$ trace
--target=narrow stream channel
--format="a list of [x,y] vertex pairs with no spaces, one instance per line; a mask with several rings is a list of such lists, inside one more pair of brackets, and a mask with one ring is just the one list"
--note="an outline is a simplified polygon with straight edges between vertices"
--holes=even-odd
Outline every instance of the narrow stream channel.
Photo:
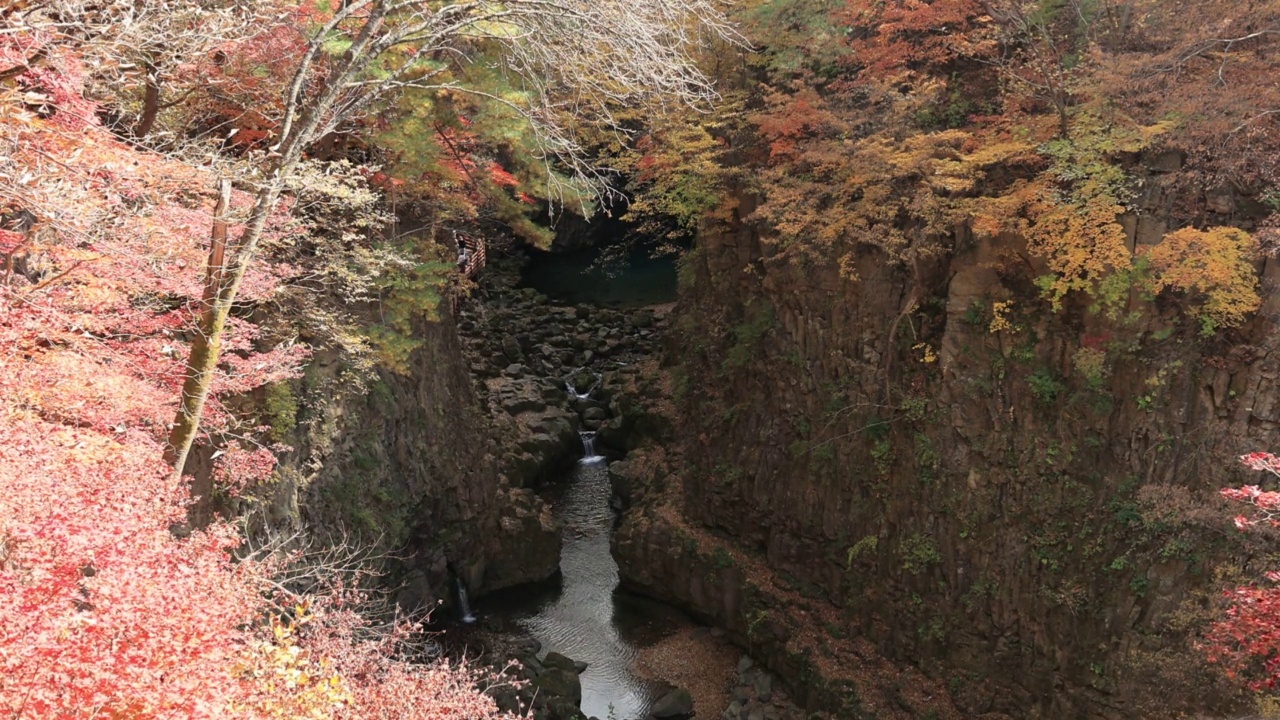
[[548,497],[559,519],[564,523],[561,562],[562,580],[557,590],[505,598],[496,605],[485,608],[485,612],[506,615],[542,644],[544,652],[557,652],[589,665],[581,677],[583,695],[581,709],[588,717],[634,720],[646,717],[652,705],[669,687],[639,675],[635,665],[641,649],[658,641],[690,622],[675,609],[624,593],[618,589],[618,569],[610,551],[610,539],[617,516],[609,506],[610,494],[606,459],[597,455],[581,459],[569,478],[550,491]]

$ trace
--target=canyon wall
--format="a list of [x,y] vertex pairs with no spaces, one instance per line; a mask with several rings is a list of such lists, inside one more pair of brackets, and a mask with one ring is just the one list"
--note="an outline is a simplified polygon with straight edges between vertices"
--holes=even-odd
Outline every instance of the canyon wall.
[[[671,350],[670,392],[680,409],[678,451],[633,480],[645,488],[614,543],[627,584],[722,624],[797,686],[810,705],[856,717],[972,717],[991,711],[1018,717],[1153,717],[1234,701],[1187,638],[1228,575],[1265,566],[1233,530],[1214,489],[1246,479],[1234,457],[1275,444],[1280,301],[1275,260],[1260,261],[1263,307],[1244,327],[1207,336],[1171,302],[1131,289],[1126,306],[1113,315],[1076,304],[1053,310],[1032,283],[1035,261],[1015,234],[978,243],[957,226],[953,251],[911,274],[872,250],[857,251],[855,273],[830,262],[788,259],[748,220],[754,201],[743,194],[729,219],[705,229],[682,271],[682,297]],[[821,665],[876,667],[878,655],[917,666],[955,701],[901,700],[885,700],[884,684],[851,681],[836,687]],[[1161,183],[1171,158],[1149,156],[1133,168],[1145,191],[1124,221],[1131,247],[1160,240],[1175,196]],[[1249,225],[1249,202],[1228,193],[1206,200],[1221,223]]]
[[404,373],[381,370],[360,378],[333,353],[316,353],[300,380],[262,390],[254,400],[271,432],[293,448],[283,456],[275,481],[251,507],[247,519],[250,529],[277,533],[308,532],[322,539],[343,533],[352,542],[394,553],[390,582],[401,587],[399,601],[408,608],[454,603],[454,581],[460,579],[474,595],[552,576],[558,570],[559,536],[546,506],[533,492],[508,482],[495,459],[500,451],[489,419],[482,413],[451,311],[445,305],[437,319],[417,322],[414,335],[419,342]]

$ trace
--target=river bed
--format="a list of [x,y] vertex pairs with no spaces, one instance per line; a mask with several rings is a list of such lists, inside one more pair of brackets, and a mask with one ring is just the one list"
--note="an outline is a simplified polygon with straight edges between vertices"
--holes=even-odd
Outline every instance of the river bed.
[[691,621],[675,609],[618,590],[618,568],[610,552],[610,539],[617,517],[609,505],[610,491],[606,459],[596,456],[582,459],[566,480],[549,489],[546,496],[564,526],[560,583],[534,591],[523,589],[486,600],[475,610],[483,616],[496,614],[516,624],[542,644],[544,653],[554,651],[589,665],[582,675],[582,712],[589,717],[631,720],[646,717],[653,703],[671,686],[642,676],[636,668],[641,650],[693,625]]

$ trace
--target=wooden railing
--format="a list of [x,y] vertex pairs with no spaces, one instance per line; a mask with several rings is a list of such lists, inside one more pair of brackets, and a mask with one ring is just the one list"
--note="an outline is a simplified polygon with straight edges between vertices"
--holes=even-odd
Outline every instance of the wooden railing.
[[[461,234],[455,234],[458,252],[458,269],[461,275],[466,278],[473,278],[486,265],[486,244],[483,239]],[[463,299],[460,288],[454,287],[451,293],[451,303],[452,311],[456,315]]]
[[484,267],[486,262],[486,244],[483,239],[459,234],[457,238],[459,254],[459,271],[468,278],[472,277]]

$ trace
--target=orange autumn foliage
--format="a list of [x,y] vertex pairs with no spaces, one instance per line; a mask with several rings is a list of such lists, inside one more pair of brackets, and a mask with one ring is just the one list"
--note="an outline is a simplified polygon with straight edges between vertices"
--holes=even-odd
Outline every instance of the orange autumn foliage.
[[1166,235],[1161,243],[1147,250],[1144,255],[1155,270],[1157,287],[1177,290],[1199,301],[1189,311],[1202,320],[1204,328],[1211,332],[1213,328],[1239,325],[1246,315],[1256,310],[1260,304],[1258,293],[1258,278],[1253,261],[1258,252],[1258,242],[1248,233],[1234,227],[1213,227],[1203,231],[1192,228],[1183,228]]

